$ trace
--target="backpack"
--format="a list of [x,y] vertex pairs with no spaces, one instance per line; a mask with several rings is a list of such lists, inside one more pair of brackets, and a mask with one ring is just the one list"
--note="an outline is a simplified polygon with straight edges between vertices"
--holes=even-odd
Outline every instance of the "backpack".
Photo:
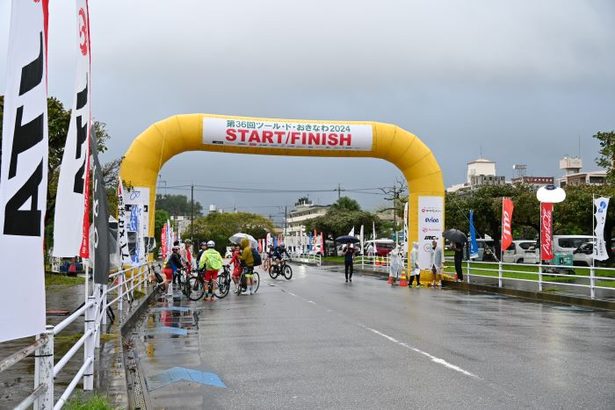
[[262,264],[262,259],[260,254],[256,249],[252,248],[251,249],[252,254],[254,261],[254,267],[259,266]]

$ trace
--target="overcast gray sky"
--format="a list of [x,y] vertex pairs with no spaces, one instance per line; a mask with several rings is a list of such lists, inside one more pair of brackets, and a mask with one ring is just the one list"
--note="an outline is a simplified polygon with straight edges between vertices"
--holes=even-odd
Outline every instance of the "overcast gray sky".
[[[369,120],[394,123],[416,134],[433,150],[443,170],[446,185],[464,182],[466,162],[482,155],[497,162],[498,173],[510,177],[513,163],[527,163],[529,175],[559,176],[558,161],[561,156],[579,153],[579,138],[585,169],[594,169],[598,146],[591,136],[597,131],[615,129],[615,3],[611,0],[562,1],[558,0],[431,0],[427,1],[371,0],[250,1],[166,0],[90,0],[91,32],[93,55],[93,111],[96,119],[107,123],[112,139],[104,161],[121,156],[138,134],[156,121],[175,114],[196,112],[284,118],[347,120]],[[311,193],[310,198],[326,204],[335,200],[337,183],[348,189],[391,185],[403,176],[396,168],[383,160],[296,158],[230,155],[200,152],[183,154],[169,161],[160,173],[168,186],[195,183],[199,184],[287,189],[328,189],[332,192]],[[72,2],[51,0],[49,64],[49,92],[71,107],[74,77],[74,23]],[[264,214],[280,213],[279,206],[292,205],[299,193],[257,195],[197,192],[196,197],[202,204],[253,209]],[[0,0],[0,93],[4,93],[10,0]],[[372,209],[383,203],[382,196],[351,193],[365,208]]]

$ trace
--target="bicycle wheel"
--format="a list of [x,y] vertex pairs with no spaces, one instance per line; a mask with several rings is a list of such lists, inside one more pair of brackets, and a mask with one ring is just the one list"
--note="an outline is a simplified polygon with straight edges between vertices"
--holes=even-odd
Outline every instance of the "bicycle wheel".
[[257,271],[254,271],[253,274],[253,280],[252,289],[253,293],[256,293],[259,288],[260,282],[260,276]]
[[286,279],[289,280],[292,278],[292,273],[293,275],[292,269],[289,265],[285,265],[283,269],[283,274]]
[[205,292],[205,284],[200,276],[191,276],[188,281],[189,291],[188,298],[193,301],[196,301],[202,298]]
[[230,278],[226,272],[218,276],[217,284],[217,288],[214,293],[214,294],[217,298],[221,299],[227,296],[229,292],[230,286]]
[[269,275],[272,279],[276,279],[279,274],[279,269],[277,265],[275,266],[270,266],[268,271]]

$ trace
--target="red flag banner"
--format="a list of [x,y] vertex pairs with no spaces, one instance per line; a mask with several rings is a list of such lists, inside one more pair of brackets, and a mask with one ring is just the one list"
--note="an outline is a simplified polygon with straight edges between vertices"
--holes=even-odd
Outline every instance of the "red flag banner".
[[161,252],[163,261],[167,259],[166,258],[168,254],[168,242],[167,233],[168,227],[167,229],[167,224],[165,223],[162,228],[161,233]]
[[513,202],[511,198],[503,198],[502,205],[502,225],[501,229],[502,233],[501,238],[501,247],[502,251],[506,250],[512,243],[512,221],[514,206]]
[[553,203],[541,203],[540,208],[540,219],[541,241],[541,260],[552,260],[554,257],[552,247],[552,217]]

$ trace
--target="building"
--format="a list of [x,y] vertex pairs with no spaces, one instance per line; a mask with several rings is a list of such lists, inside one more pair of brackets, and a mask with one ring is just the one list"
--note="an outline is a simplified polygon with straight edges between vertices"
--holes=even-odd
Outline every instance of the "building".
[[329,208],[329,206],[315,204],[306,197],[302,197],[295,203],[295,207],[289,213],[286,219],[284,234],[286,236],[293,236],[305,233],[305,226],[306,222],[317,217],[324,216]]
[[327,213],[329,206],[315,204],[306,197],[300,197],[293,208],[288,214],[285,221],[284,236],[284,243],[291,252],[303,253],[307,250],[309,241],[307,237],[306,226],[307,221],[323,216]]
[[541,187],[549,185],[553,185],[555,180],[554,177],[548,177],[540,176],[542,177],[530,176],[522,176],[511,179],[511,184],[523,184],[532,186],[536,190]]
[[582,159],[577,157],[565,157],[560,160],[560,169],[564,170],[564,174],[558,181],[560,187],[586,185],[606,185],[606,176],[607,172],[604,170],[581,172],[582,168]]
[[504,176],[498,176],[496,172],[496,162],[482,158],[480,158],[467,163],[466,181],[463,183],[454,185],[448,188],[446,192],[455,192],[472,190],[485,185],[505,185],[506,181]]

